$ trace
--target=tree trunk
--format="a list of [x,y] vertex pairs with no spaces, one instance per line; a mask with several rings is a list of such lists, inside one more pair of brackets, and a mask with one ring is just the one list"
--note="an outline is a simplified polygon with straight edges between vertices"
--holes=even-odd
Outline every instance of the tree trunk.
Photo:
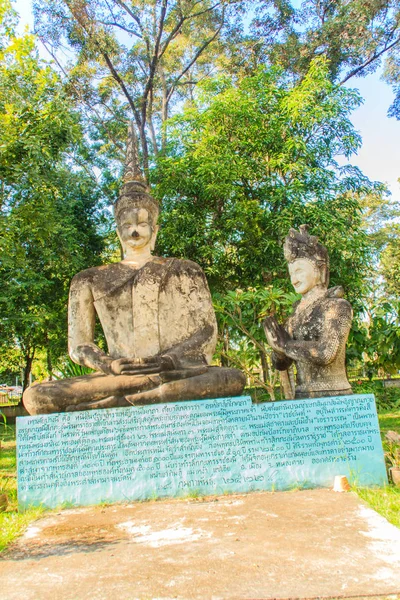
[[149,163],[149,153],[147,139],[145,129],[145,123],[142,123],[142,125],[139,129],[140,141],[141,141],[142,155],[143,167],[146,181],[148,181]]
[[158,156],[159,152],[156,136],[155,130],[153,122],[153,91],[151,90],[149,95],[148,112],[147,120],[148,122],[151,142],[153,147],[153,151],[156,156]]
[[53,378],[52,359],[51,354],[50,344],[48,344],[46,352],[47,367],[48,375],[48,379],[51,381]]
[[161,141],[161,145],[162,151],[165,151],[167,140],[167,134],[166,130],[165,123],[168,118],[168,92],[164,70],[160,64],[158,72],[159,71],[162,87],[162,103],[161,118],[162,122]]
[[149,125],[150,135],[154,153],[157,157],[159,153],[158,149],[156,136],[154,126],[152,119],[152,117],[149,117],[148,121]]
[[262,370],[263,379],[264,383],[268,384],[269,382],[269,369],[267,361],[267,357],[265,352],[260,351],[260,355]]
[[229,351],[229,334],[228,330],[225,330],[223,334],[223,352],[221,358],[221,366],[225,367],[229,367],[229,359],[227,358]]
[[283,389],[283,392],[285,399],[290,400],[290,399],[294,399],[294,389],[293,389],[289,371],[285,370],[286,371],[281,371],[279,372],[280,378],[280,382]]
[[30,354],[28,350],[26,354],[25,355],[25,365],[23,373],[23,381],[22,385],[23,391],[24,392],[27,387],[29,387],[30,374],[31,372],[32,364],[34,357],[35,352],[34,348]]

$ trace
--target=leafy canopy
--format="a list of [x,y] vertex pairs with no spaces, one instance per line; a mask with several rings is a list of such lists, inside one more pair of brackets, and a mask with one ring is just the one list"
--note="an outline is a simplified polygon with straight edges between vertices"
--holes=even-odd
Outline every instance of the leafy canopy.
[[327,62],[320,57],[312,63],[309,71],[300,83],[293,84],[277,69],[260,69],[255,75],[243,78],[236,86],[229,79],[220,79],[203,86],[202,94],[180,114],[169,122],[171,140],[166,157],[161,159],[154,175],[159,195],[163,199],[164,219],[160,235],[160,249],[166,254],[190,257],[204,266],[214,291],[273,283],[288,288],[289,284],[281,244],[289,229],[306,222],[328,247],[331,257],[332,283],[341,283],[354,298],[362,291],[369,253],[367,237],[362,227],[360,198],[371,191],[380,192],[379,186],[371,183],[356,167],[339,165],[339,155],[348,157],[360,147],[361,141],[350,120],[350,112],[362,102],[357,92],[331,83]]
[[48,354],[49,368],[51,372],[51,356],[56,357],[66,350],[66,307],[69,283],[72,276],[81,269],[99,262],[104,243],[98,229],[100,222],[101,191],[86,171],[75,168],[73,159],[80,156],[84,144],[78,114],[71,109],[58,76],[48,65],[39,60],[33,37],[27,34],[20,37],[15,34],[15,19],[10,7],[3,2],[0,32],[0,316],[0,330],[2,341],[7,343],[12,355],[17,347],[25,363],[25,386],[27,381],[33,357],[37,349],[45,348]]

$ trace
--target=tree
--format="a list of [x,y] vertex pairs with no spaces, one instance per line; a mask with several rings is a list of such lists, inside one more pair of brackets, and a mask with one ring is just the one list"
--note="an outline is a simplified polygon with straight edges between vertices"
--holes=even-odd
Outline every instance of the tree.
[[399,220],[400,216],[400,203],[387,196],[372,194],[366,196],[364,200],[364,212],[365,226],[372,243],[374,256],[374,269],[371,275],[371,282],[376,296],[383,296],[396,300],[400,294],[400,254],[399,250],[400,230]]
[[24,388],[28,384],[33,358],[38,347],[46,349],[49,375],[52,370],[52,359],[66,350],[66,305],[69,281],[73,274],[85,267],[99,262],[104,245],[100,229],[102,191],[87,171],[76,169],[76,159],[80,159],[83,140],[78,114],[71,109],[57,75],[50,67],[38,59],[33,37],[29,35],[18,37],[15,33],[16,14],[3,1],[0,37],[0,152],[0,328],[2,341],[7,343],[10,348],[17,346],[24,357]]
[[373,260],[371,242],[364,225],[364,201],[367,195],[381,196],[384,192],[383,187],[372,183],[357,169],[350,166],[342,167],[337,160],[338,155],[350,156],[359,146],[360,140],[348,117],[360,100],[357,94],[331,82],[327,62],[320,58],[313,62],[307,75],[295,84],[277,70],[260,69],[254,76],[244,77],[236,86],[228,79],[218,79],[204,87],[202,94],[180,114],[170,121],[170,142],[167,155],[161,158],[153,175],[159,195],[163,200],[163,214],[158,246],[162,253],[189,257],[204,266],[211,287],[219,320],[220,356],[250,372],[256,360],[261,361],[263,375],[260,379],[272,395],[272,381],[269,373],[269,351],[265,346],[260,320],[269,312],[277,310],[276,298],[280,301],[280,319],[287,317],[293,294],[282,249],[282,242],[289,229],[306,223],[328,248],[331,261],[331,285],[343,285],[356,313],[361,313],[368,290],[367,275]]
[[223,365],[236,367],[245,373],[251,385],[266,390],[272,400],[275,400],[275,387],[278,373],[273,369],[271,359],[271,349],[267,346],[262,326],[262,322],[267,315],[273,314],[282,319],[286,318],[290,312],[292,305],[297,299],[297,295],[293,292],[288,293],[271,285],[264,288],[235,289],[224,294],[214,293],[214,304],[218,322],[219,334],[219,343],[217,349],[217,355]]
[[400,227],[398,223],[391,225],[388,235],[388,240],[386,246],[382,252],[380,260],[381,266],[381,272],[384,278],[386,291],[389,297],[395,299],[400,297]]
[[228,80],[218,80],[208,87],[197,104],[189,107],[172,121],[170,128],[171,142],[168,156],[160,160],[154,179],[158,182],[158,194],[163,200],[164,217],[160,234],[160,248],[164,253],[192,258],[204,266],[214,292],[269,284],[288,289],[288,279],[281,244],[290,227],[308,223],[330,250],[332,282],[344,285],[350,297],[359,301],[369,263],[369,249],[367,236],[362,226],[362,206],[359,198],[373,190],[380,191],[380,187],[373,184],[356,168],[340,166],[335,157],[340,154],[348,156],[358,148],[360,140],[349,119],[350,112],[360,101],[356,93],[330,83],[327,63],[321,58],[313,63],[308,74],[294,86],[279,71],[261,69],[256,75],[245,78],[236,87]]
[[252,30],[253,36],[260,41],[255,49],[261,60],[266,60],[275,65],[280,65],[286,70],[298,76],[303,76],[308,70],[313,59],[322,55],[328,59],[331,80],[344,83],[355,76],[364,76],[376,70],[383,57],[392,57],[400,48],[400,6],[398,0],[340,0],[333,2],[329,0],[305,0],[297,7],[286,0],[274,3],[263,0],[259,0],[256,4]]
[[397,46],[391,53],[385,64],[384,74],[384,78],[386,82],[392,85],[395,96],[394,100],[388,112],[388,116],[394,117],[398,120],[400,120],[400,50]]
[[[121,149],[120,139],[124,137],[128,116],[135,120],[141,143],[143,162],[146,173],[149,166],[149,138],[155,155],[165,143],[165,131],[162,126],[168,118],[172,104],[189,94],[196,82],[207,74],[220,49],[217,43],[223,30],[228,24],[235,0],[179,0],[175,1],[161,0],[148,1],[100,0],[36,0],[34,6],[36,31],[68,80],[70,91],[89,111],[89,117],[99,128],[99,135],[110,139]],[[69,64],[65,65],[57,52],[66,45],[71,51]]]

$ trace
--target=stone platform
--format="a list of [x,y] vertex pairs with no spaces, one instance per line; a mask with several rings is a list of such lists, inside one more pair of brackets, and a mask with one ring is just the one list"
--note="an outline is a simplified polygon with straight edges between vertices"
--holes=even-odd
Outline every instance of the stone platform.
[[268,403],[254,405],[249,397],[242,397],[174,403],[17,418],[18,494],[21,509],[33,505],[43,505],[51,508],[65,504],[81,505],[205,494],[235,493],[262,490],[282,490],[298,487],[332,487],[335,475],[345,475],[352,482],[362,485],[383,485],[387,481],[374,399],[373,395],[354,395],[337,397]]
[[400,594],[400,531],[364,504],[352,493],[339,493],[321,489],[278,493],[258,492],[250,494],[197,499],[152,501],[143,503],[74,509],[51,514],[31,525],[26,533],[0,561],[0,600],[142,600],[147,599],[172,600],[251,600],[315,598],[383,598],[393,600]]

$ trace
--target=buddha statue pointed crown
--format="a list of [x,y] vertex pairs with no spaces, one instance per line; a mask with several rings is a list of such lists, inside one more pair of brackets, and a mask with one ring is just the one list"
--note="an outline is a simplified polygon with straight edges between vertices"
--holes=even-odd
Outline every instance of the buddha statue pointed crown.
[[289,234],[286,236],[284,244],[284,256],[288,263],[291,263],[298,259],[304,259],[313,263],[324,275],[323,280],[324,284],[328,285],[329,281],[329,257],[327,249],[319,241],[317,237],[309,234],[309,225],[301,225],[298,232],[292,228],[289,230]]
[[156,225],[159,214],[159,204],[152,196],[139,165],[138,144],[133,122],[130,122],[128,128],[128,134],[126,150],[126,156],[123,180],[123,185],[121,189],[119,197],[114,206],[114,212],[115,218],[118,224],[118,218],[122,211],[131,208],[145,208],[149,213],[152,223]]

